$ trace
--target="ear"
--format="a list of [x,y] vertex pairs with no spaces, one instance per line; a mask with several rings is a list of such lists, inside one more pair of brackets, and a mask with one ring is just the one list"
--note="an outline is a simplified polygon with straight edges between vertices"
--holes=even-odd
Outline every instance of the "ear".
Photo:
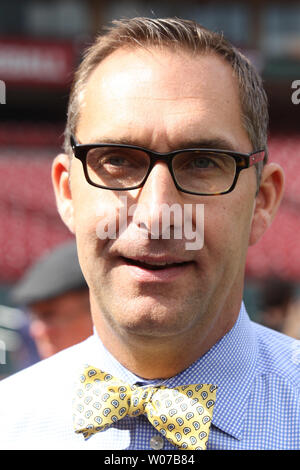
[[58,211],[63,221],[72,233],[74,233],[74,215],[73,202],[69,183],[70,167],[70,157],[65,154],[59,154],[54,160],[52,166],[52,181],[54,189]]
[[279,206],[283,195],[284,187],[284,174],[282,168],[277,163],[269,163],[263,168],[259,190],[256,198],[250,233],[249,245],[253,245],[258,242],[258,241],[271,224]]

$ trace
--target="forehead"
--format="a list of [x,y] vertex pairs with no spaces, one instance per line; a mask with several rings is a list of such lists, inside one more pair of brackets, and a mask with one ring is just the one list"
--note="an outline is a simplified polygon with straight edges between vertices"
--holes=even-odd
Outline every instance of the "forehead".
[[99,140],[97,137],[115,135],[119,138],[135,135],[137,145],[141,137],[146,146],[146,133],[150,140],[159,135],[170,138],[173,143],[179,133],[186,133],[192,139],[197,137],[195,133],[205,133],[207,138],[218,129],[220,133],[226,134],[230,127],[245,137],[245,132],[241,123],[241,115],[238,85],[231,66],[221,57],[213,53],[194,54],[181,50],[177,51],[154,48],[150,49],[132,48],[117,50],[98,65],[89,78],[82,97],[78,127],[78,137],[83,142]]

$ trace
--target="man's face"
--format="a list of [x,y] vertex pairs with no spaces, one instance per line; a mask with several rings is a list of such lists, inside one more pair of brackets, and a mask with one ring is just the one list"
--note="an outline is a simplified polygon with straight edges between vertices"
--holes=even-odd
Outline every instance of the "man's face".
[[[177,190],[165,162],[157,162],[142,189],[120,192],[96,188],[86,182],[80,160],[73,159],[70,179],[74,219],[73,224],[77,240],[80,264],[90,288],[93,319],[99,334],[107,344],[111,334],[121,337],[137,335],[147,338],[206,335],[214,329],[220,331],[220,338],[232,325],[238,312],[242,294],[245,258],[251,232],[251,226],[255,205],[256,177],[254,168],[242,171],[234,191],[225,195],[207,197],[187,194]],[[129,143],[160,152],[211,145],[246,153],[253,149],[242,125],[237,83],[230,66],[214,54],[193,56],[183,52],[153,49],[149,51],[138,49],[122,49],[113,53],[96,68],[89,80],[82,102],[81,112],[76,134],[79,143],[108,142]],[[183,211],[186,204],[204,204],[204,247],[197,250],[186,250],[186,239],[147,239],[140,235],[160,217],[162,204],[179,204]],[[120,202],[120,196],[127,197],[127,207],[137,204],[137,210],[128,218],[126,231],[114,239],[99,240],[97,229],[105,214],[116,215]],[[174,265],[159,269],[149,265],[166,260]],[[196,210],[192,222],[196,226]]]
[[68,292],[54,298],[40,301],[29,306],[30,322],[30,333],[36,345],[39,354],[42,359],[52,356],[52,355],[85,339],[92,334],[92,323],[90,314],[89,299],[89,293],[86,288],[81,290]]

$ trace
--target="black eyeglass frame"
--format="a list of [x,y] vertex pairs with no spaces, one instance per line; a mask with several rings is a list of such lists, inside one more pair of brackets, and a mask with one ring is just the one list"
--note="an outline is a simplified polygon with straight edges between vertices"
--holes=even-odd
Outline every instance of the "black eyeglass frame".
[[[185,193],[202,196],[213,196],[226,194],[234,190],[240,173],[243,169],[247,169],[264,160],[265,156],[265,150],[263,149],[246,154],[228,150],[208,148],[191,148],[176,150],[170,152],[162,153],[157,152],[138,146],[122,144],[105,143],[83,144],[79,144],[74,135],[71,135],[70,141],[74,156],[82,162],[84,174],[87,182],[93,186],[104,189],[116,191],[127,191],[140,188],[144,185],[155,164],[159,161],[166,162],[176,188]],[[194,152],[196,151],[207,152],[219,154],[225,154],[234,158],[236,164],[235,167],[236,168],[234,180],[230,188],[225,191],[210,194],[206,193],[200,193],[187,190],[181,187],[177,182],[174,174],[172,162],[174,157],[179,154],[185,152]],[[94,183],[90,178],[88,173],[86,157],[88,152],[93,149],[103,147],[113,147],[132,149],[142,151],[148,155],[150,159],[150,162],[148,170],[144,178],[138,185],[128,188],[118,188],[105,186]]]

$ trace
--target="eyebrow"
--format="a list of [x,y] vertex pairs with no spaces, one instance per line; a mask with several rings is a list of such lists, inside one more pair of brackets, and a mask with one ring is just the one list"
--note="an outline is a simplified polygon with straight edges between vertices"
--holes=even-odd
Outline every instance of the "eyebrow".
[[[220,149],[232,151],[236,151],[235,147],[233,146],[231,142],[225,139],[216,137],[217,138],[212,138],[196,140],[190,140],[179,142],[176,145],[171,151],[174,150],[188,149],[199,148]],[[97,138],[93,139],[88,144],[110,144],[123,145],[136,146],[140,147],[147,148],[139,142],[131,137],[117,138],[102,137]],[[149,149],[150,150],[155,151],[155,149]]]

